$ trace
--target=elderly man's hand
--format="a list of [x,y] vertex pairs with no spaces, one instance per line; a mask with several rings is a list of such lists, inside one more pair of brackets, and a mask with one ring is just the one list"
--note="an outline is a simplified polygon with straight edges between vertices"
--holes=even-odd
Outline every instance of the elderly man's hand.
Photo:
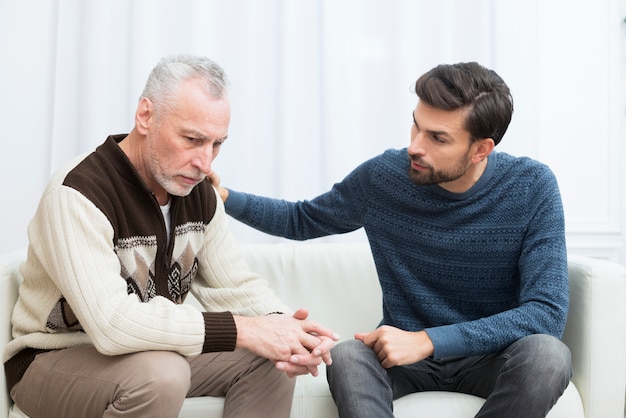
[[310,373],[314,376],[318,376],[318,366],[323,362],[328,365],[332,362],[330,351],[334,344],[339,338],[335,332],[315,321],[308,320],[308,310],[300,309],[291,316],[274,314],[262,317],[248,317],[238,316],[234,317],[237,328],[237,346],[247,349],[263,357],[270,359],[275,362],[277,368],[286,372],[290,377]]

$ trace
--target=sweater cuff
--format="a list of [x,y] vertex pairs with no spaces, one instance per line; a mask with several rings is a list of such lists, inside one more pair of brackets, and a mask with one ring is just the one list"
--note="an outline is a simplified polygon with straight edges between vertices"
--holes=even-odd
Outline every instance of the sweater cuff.
[[457,327],[453,325],[448,325],[431,328],[428,328],[424,330],[428,335],[432,342],[434,347],[433,359],[440,360],[458,357],[466,357],[466,351],[463,343],[463,339]]
[[228,351],[235,351],[237,336],[237,331],[234,319],[232,313],[228,312],[221,312],[217,313],[211,312],[202,312],[205,325],[205,339],[202,350],[202,353]]
[[235,218],[243,213],[246,207],[247,203],[247,197],[245,193],[235,191],[231,189],[228,189],[228,198],[224,204],[225,208],[227,214]]

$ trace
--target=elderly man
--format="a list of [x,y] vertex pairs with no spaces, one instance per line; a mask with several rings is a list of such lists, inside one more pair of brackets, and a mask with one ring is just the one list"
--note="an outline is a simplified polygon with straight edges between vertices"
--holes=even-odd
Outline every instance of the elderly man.
[[[204,57],[176,56],[163,59],[151,72],[135,114],[135,128],[127,135],[111,136],[91,154],[56,174],[51,180],[29,227],[28,259],[22,269],[24,279],[13,315],[14,339],[5,350],[5,367],[12,399],[30,417],[86,418],[91,417],[177,417],[185,397],[209,395],[225,397],[224,417],[289,417],[296,374],[315,373],[320,362],[331,363],[329,351],[337,338],[331,330],[307,319],[308,313],[303,308],[291,314],[262,279],[248,270],[229,231],[223,205],[206,176],[228,134],[230,115],[226,78],[220,66]],[[190,291],[203,304],[204,312],[182,302]]]

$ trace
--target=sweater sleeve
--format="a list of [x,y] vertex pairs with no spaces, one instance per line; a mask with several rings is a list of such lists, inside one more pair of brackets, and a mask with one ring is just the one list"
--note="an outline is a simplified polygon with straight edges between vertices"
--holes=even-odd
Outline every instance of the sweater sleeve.
[[229,229],[223,203],[218,197],[216,212],[205,233],[205,247],[199,254],[199,269],[198,274],[190,289],[207,311],[211,312],[228,311],[234,314],[248,316],[263,315],[273,312],[291,312],[290,308],[281,302],[265,280],[251,270],[243,259],[240,248]]
[[304,240],[336,234],[351,232],[363,226],[363,219],[367,206],[368,173],[371,169],[372,160],[362,164],[340,182],[335,184],[331,190],[311,200],[292,202],[244,193],[229,189],[229,197],[225,204],[226,212],[234,218],[254,228],[269,234],[295,240]]

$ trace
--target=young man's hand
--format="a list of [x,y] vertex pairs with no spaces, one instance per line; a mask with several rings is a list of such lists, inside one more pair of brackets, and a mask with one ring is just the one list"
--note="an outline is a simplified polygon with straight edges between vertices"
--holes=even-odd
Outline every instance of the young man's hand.
[[420,361],[432,355],[434,351],[434,346],[429,336],[425,331],[413,332],[406,331],[390,326],[381,326],[372,332],[366,333],[356,333],[355,338],[362,341],[376,352],[377,356],[383,367],[388,368],[396,366],[412,364]]
[[225,202],[228,198],[229,193],[228,189],[225,188],[220,186],[221,180],[220,176],[214,171],[212,169],[208,176],[209,179],[211,183],[217,190],[223,202]]

